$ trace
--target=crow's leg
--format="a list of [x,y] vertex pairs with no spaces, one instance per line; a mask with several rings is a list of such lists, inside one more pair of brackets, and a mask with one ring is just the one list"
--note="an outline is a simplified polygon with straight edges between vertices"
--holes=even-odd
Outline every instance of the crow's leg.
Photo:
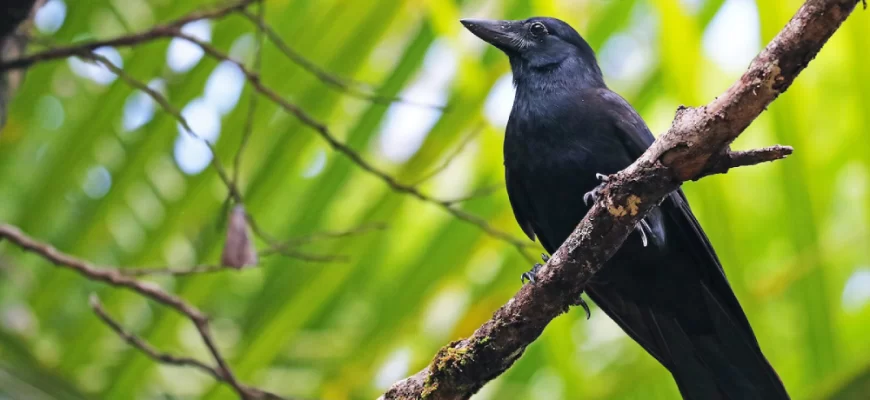
[[[598,173],[596,173],[596,178],[602,183],[590,191],[584,194],[583,199],[585,204],[588,206],[598,201],[601,189],[609,180],[609,176]],[[636,224],[636,229],[640,234],[643,247],[647,247],[648,243],[648,235],[652,234],[651,228],[645,218]]]
[[[527,279],[531,285],[536,282],[536,273],[544,266],[537,262],[530,271],[521,274],[521,281],[524,285]],[[582,297],[582,293],[578,299],[576,305],[580,305],[584,310],[586,314],[587,320],[591,317],[591,313],[590,309],[588,305]],[[549,258],[546,254],[541,254],[542,261],[545,263],[548,262]]]

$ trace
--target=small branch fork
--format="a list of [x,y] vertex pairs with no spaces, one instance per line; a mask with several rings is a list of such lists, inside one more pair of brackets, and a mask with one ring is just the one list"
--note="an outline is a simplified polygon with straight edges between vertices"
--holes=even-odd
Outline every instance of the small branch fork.
[[[186,134],[206,145],[212,155],[212,165],[229,192],[227,204],[244,205],[243,193],[238,187],[242,155],[253,131],[253,116],[259,96],[252,96],[241,142],[234,158],[232,175],[218,157],[213,144],[196,133],[180,112],[163,95],[96,52],[101,47],[131,47],[160,39],[181,38],[199,46],[212,58],[233,63],[244,73],[246,80],[255,90],[313,129],[337,151],[345,155],[364,170],[376,176],[397,192],[408,194],[423,201],[438,205],[454,216],[476,225],[493,237],[510,243],[530,258],[523,250],[533,245],[494,228],[483,219],[454,208],[455,200],[439,200],[422,193],[415,185],[404,185],[385,172],[376,168],[355,151],[336,139],[326,126],[261,82],[259,72],[263,38],[268,39],[289,59],[329,86],[352,96],[382,104],[398,102],[445,111],[445,106],[429,105],[396,97],[379,96],[369,89],[362,89],[365,85],[330,74],[292,49],[264,21],[264,5],[262,0],[238,0],[213,9],[193,13],[144,31],[104,40],[87,41],[60,47],[39,39],[48,49],[14,59],[0,61],[0,72],[25,69],[42,62],[78,57],[102,65],[132,87],[143,92],[177,121]],[[206,315],[192,305],[152,284],[139,281],[134,277],[159,274],[182,276],[225,271],[231,267],[224,265],[203,265],[185,268],[132,268],[98,267],[57,250],[28,236],[15,226],[0,224],[0,239],[5,238],[22,249],[35,253],[59,266],[74,270],[88,279],[131,290],[171,308],[184,315],[193,322],[213,359],[215,366],[190,358],[163,353],[142,339],[122,328],[104,309],[96,296],[92,296],[91,305],[95,313],[126,342],[159,363],[196,368],[229,385],[244,399],[271,399],[279,396],[239,383],[213,341]],[[233,14],[240,14],[257,26],[257,51],[253,65],[250,69],[209,44],[180,31],[185,24],[202,19],[218,20]],[[308,261],[339,261],[342,256],[309,254],[295,248],[318,240],[345,237],[384,228],[380,225],[365,226],[341,232],[324,232],[284,241],[276,239],[262,229],[252,215],[244,211],[244,216],[251,231],[269,246],[260,255],[276,254]],[[254,4],[260,4],[256,14],[247,9]],[[471,137],[460,145],[458,153]]]
[[[212,154],[212,164],[229,191],[231,197],[236,204],[243,204],[242,196],[237,187],[237,181],[231,178],[216,155],[214,145],[196,134],[184,120],[179,111],[158,92],[132,77],[106,58],[93,52],[100,47],[131,47],[159,39],[174,38],[184,39],[196,45],[212,58],[232,63],[242,71],[247,82],[259,93],[312,129],[336,151],[346,156],[360,168],[380,179],[396,192],[409,195],[421,201],[435,205],[457,218],[477,226],[487,235],[512,245],[528,260],[534,260],[527,250],[535,248],[535,244],[494,227],[482,218],[457,208],[458,201],[437,199],[419,190],[417,185],[401,183],[394,177],[365,160],[362,155],[336,138],[329,128],[297,105],[285,99],[281,95],[262,83],[258,73],[208,43],[181,31],[181,27],[190,22],[202,19],[220,19],[237,12],[248,19],[289,59],[303,68],[328,85],[351,95],[377,103],[400,102],[443,110],[444,106],[431,106],[399,98],[389,98],[365,93],[356,88],[361,84],[340,78],[325,71],[292,49],[259,17],[246,8],[260,0],[241,0],[209,11],[193,13],[170,22],[155,26],[145,31],[109,39],[84,42],[64,47],[55,47],[23,57],[0,63],[0,71],[27,68],[37,63],[68,58],[74,56],[81,57],[101,64],[132,86],[144,92],[178,121],[187,133],[207,146]],[[262,239],[268,243],[264,234],[251,218],[251,229]],[[242,151],[251,134],[243,134]],[[319,257],[306,257],[314,260]]]
[[59,267],[72,270],[90,280],[103,282],[111,286],[128,289],[170,308],[188,318],[195,326],[216,365],[210,366],[203,362],[189,358],[170,355],[159,351],[142,339],[126,331],[105,312],[96,296],[91,296],[91,305],[97,315],[125,341],[159,363],[180,366],[191,366],[212,375],[216,379],[229,385],[243,399],[282,399],[280,396],[251,387],[239,382],[215,343],[209,325],[208,317],[197,308],[178,297],[163,290],[157,285],[140,281],[125,275],[117,268],[98,267],[76,257],[63,253],[50,245],[33,239],[16,227],[8,224],[0,224],[0,239],[5,239],[24,250],[35,254]]
[[618,249],[640,220],[667,195],[678,189],[682,182],[712,174],[725,172],[731,168],[780,159],[791,153],[791,148],[780,146],[742,152],[728,152],[727,147],[776,98],[787,89],[854,9],[860,0],[807,0],[783,29],[753,61],[744,75],[722,95],[706,106],[694,109],[680,108],[669,131],[660,136],[635,163],[611,177],[600,193],[600,198],[566,241],[536,274],[537,282],[525,286],[469,337],[455,341],[441,348],[428,366],[416,374],[396,383],[381,398],[386,400],[413,399],[442,400],[467,399],[487,383],[507,370],[542,333],[549,322],[575,305],[587,282]]

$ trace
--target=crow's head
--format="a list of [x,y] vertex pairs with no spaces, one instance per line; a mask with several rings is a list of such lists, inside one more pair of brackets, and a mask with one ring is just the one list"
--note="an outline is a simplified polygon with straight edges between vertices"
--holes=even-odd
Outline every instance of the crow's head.
[[498,48],[510,57],[512,61],[522,61],[532,67],[544,67],[559,63],[570,57],[594,57],[594,52],[582,37],[568,24],[558,19],[546,17],[536,17],[523,20],[499,20],[465,19],[461,20],[462,24],[476,36]]
[[461,20],[462,24],[475,35],[499,49],[509,57],[515,84],[519,87],[542,89],[548,91],[559,88],[571,90],[584,87],[601,87],[605,86],[594,52],[585,40],[568,24],[558,19],[546,17],[535,17],[524,20],[497,20],[465,19]]

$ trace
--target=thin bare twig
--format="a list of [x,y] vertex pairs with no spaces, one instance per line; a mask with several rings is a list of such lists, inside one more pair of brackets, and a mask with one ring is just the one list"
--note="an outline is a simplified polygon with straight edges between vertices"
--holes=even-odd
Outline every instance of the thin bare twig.
[[219,265],[201,265],[192,267],[178,268],[166,267],[168,268],[125,268],[119,269],[119,272],[124,275],[133,277],[138,276],[167,275],[179,276],[198,275],[231,270],[237,270],[237,269]]
[[[144,83],[132,77],[105,57],[91,51],[81,56],[97,61],[130,85],[149,96],[168,113],[175,118],[187,134],[206,145],[212,155],[211,163],[221,180],[228,189],[230,197],[238,204],[244,204],[244,199],[236,184],[229,176],[219,157],[213,144],[195,132],[178,109],[171,105],[164,96]],[[297,250],[278,249],[274,251],[285,256],[311,262],[320,262],[341,261],[343,256],[308,254]],[[253,232],[271,247],[275,247],[278,241],[264,231],[250,213],[246,213],[246,217]]]
[[[243,134],[234,160],[233,175],[233,180],[238,186],[240,169],[242,157],[253,131],[254,118],[258,104],[259,96],[252,94],[249,103],[249,107],[244,126]],[[258,5],[258,12],[255,18],[258,23],[258,28],[256,34],[256,50],[252,69],[254,73],[258,74],[261,68],[262,58],[262,49],[264,41],[264,36],[262,27],[265,10],[265,3],[261,1]],[[245,9],[243,11],[247,17],[249,14]]]
[[0,224],[0,239],[6,239],[25,251],[31,252],[60,267],[66,268],[76,272],[90,280],[103,282],[116,287],[126,288],[173,309],[193,322],[201,338],[206,345],[211,356],[217,365],[214,369],[216,377],[220,377],[220,381],[227,383],[244,399],[280,398],[279,396],[244,385],[237,380],[222,354],[215,344],[211,333],[207,316],[194,306],[154,284],[139,281],[120,272],[120,268],[106,267],[98,267],[86,261],[64,253],[50,245],[36,240],[28,236],[17,227],[6,224]]
[[726,173],[729,169],[744,166],[752,165],[784,159],[793,153],[793,148],[789,146],[776,145],[768,147],[743,151],[729,151],[723,156],[717,157],[714,164],[708,166],[705,170],[705,174],[693,179],[696,180],[708,175]]
[[280,244],[273,242],[268,246],[270,247],[258,253],[259,257],[266,257],[271,255],[278,254],[290,258],[298,259],[303,261],[314,262],[344,262],[348,261],[348,257],[344,255],[338,254],[331,255],[311,254],[281,246]]
[[[517,237],[492,226],[484,219],[453,207],[455,202],[448,200],[440,200],[426,194],[412,186],[403,184],[387,173],[377,168],[366,160],[358,153],[337,139],[325,125],[296,105],[282,98],[280,94],[262,84],[257,74],[208,43],[180,31],[180,27],[187,23],[198,19],[223,17],[235,11],[242,10],[255,0],[242,0],[224,7],[210,11],[192,14],[143,32],[105,40],[85,42],[72,46],[55,48],[0,64],[0,71],[7,69],[25,68],[37,62],[61,59],[73,56],[77,56],[98,61],[133,86],[138,88],[151,97],[165,110],[177,119],[186,132],[204,143],[214,155],[212,162],[220,178],[227,187],[234,202],[243,204],[243,198],[236,185],[218,159],[212,143],[200,137],[191,129],[178,110],[171,106],[164,97],[143,83],[131,78],[120,68],[113,64],[106,58],[93,53],[94,49],[106,46],[132,46],[159,38],[179,37],[197,45],[213,58],[234,64],[242,71],[249,83],[261,94],[314,130],[336,151],[345,155],[360,168],[380,179],[397,192],[407,194],[422,201],[437,205],[455,217],[477,226],[488,235],[512,245],[527,259],[534,263],[535,259],[526,250],[537,247],[534,243]],[[267,242],[276,243],[260,229],[253,218],[248,218],[252,231]]]
[[[371,224],[345,231],[333,232],[320,232],[305,236],[279,241],[267,236],[270,241],[269,247],[259,252],[258,257],[266,257],[277,254],[305,261],[316,262],[337,262],[346,261],[347,257],[339,255],[321,255],[305,253],[294,249],[294,247],[322,240],[343,238],[355,235],[367,233],[372,231],[386,229],[386,224]],[[243,270],[255,267],[251,266],[239,268],[234,268],[218,265],[202,265],[193,267],[175,268],[123,268],[118,271],[127,276],[144,276],[161,275],[184,276],[205,274],[218,272]]]
[[[239,13],[258,26],[259,30],[265,33],[269,39],[285,56],[324,83],[354,97],[364,99],[374,103],[382,104],[399,103],[415,106],[445,111],[447,109],[447,105],[436,105],[414,101],[400,97],[383,96],[373,93],[369,85],[356,81],[339,77],[326,71],[299,53],[291,47],[268,25],[261,19],[245,9]],[[366,91],[360,90],[360,87],[369,87]]]
[[119,336],[132,347],[136,348],[149,357],[160,363],[170,365],[192,367],[200,370],[210,375],[218,381],[223,381],[223,378],[217,370],[196,359],[185,357],[176,356],[159,350],[143,339],[127,331],[105,311],[97,295],[92,293],[89,300],[91,307],[97,316]]
[[348,95],[380,104],[399,103],[445,111],[447,106],[429,104],[399,97],[383,96],[361,90],[358,86],[368,86],[361,83],[347,80],[327,72],[294,50],[281,39],[279,35],[266,24],[261,17],[250,12],[245,8],[256,2],[263,3],[259,0],[239,0],[208,11],[194,12],[169,22],[155,26],[148,30],[105,40],[93,40],[62,47],[57,47],[18,58],[0,62],[0,71],[26,68],[38,62],[67,58],[71,56],[81,55],[85,51],[90,51],[102,47],[130,47],[155,40],[174,36],[173,32],[188,23],[204,19],[219,19],[238,12],[258,26],[258,32],[263,32],[286,57],[328,85],[340,90]]
[[453,205],[480,198],[489,196],[495,193],[504,188],[504,184],[499,184],[497,185],[492,185],[481,188],[476,190],[469,194],[465,196],[449,200],[445,200],[446,203]]
[[288,239],[276,244],[272,249],[268,249],[261,253],[261,255],[266,255],[274,250],[285,249],[327,239],[337,239],[369,232],[386,229],[388,225],[380,223],[375,223],[361,226],[350,230],[335,232],[320,232],[296,238]]
[[418,186],[441,173],[451,165],[455,158],[459,156],[470,142],[479,135],[483,128],[483,124],[479,124],[474,128],[464,137],[462,139],[457,147],[443,160],[441,164],[436,167],[428,173],[424,175],[410,186]]
[[[253,265],[237,268],[221,265],[198,265],[200,266],[177,268],[178,267],[155,268],[124,268],[119,270],[120,273],[127,276],[148,276],[161,275],[184,276],[198,275],[221,272],[245,270],[257,267],[259,265]],[[284,243],[274,243],[267,248],[258,253],[258,257],[267,257],[271,255],[278,254],[287,257],[310,262],[342,262],[347,261],[347,257],[340,255],[327,255],[311,254],[299,251]]]
[[206,11],[194,12],[164,24],[157,25],[146,31],[105,40],[95,40],[83,42],[68,46],[55,48],[6,61],[0,63],[0,71],[25,68],[39,62],[68,58],[72,56],[80,56],[85,52],[108,46],[113,47],[129,47],[161,38],[172,37],[172,32],[191,22],[204,19],[220,19],[230,14],[243,9],[257,0],[239,0],[221,7]]
[[297,105],[286,100],[279,94],[262,83],[257,75],[252,72],[239,62],[233,59],[210,44],[176,29],[175,36],[189,41],[202,48],[205,53],[218,60],[233,63],[241,70],[250,84],[259,92],[319,134],[332,148],[347,157],[363,170],[377,177],[397,192],[408,194],[422,201],[437,205],[457,218],[476,225],[490,236],[509,243],[515,247],[529,260],[535,261],[525,250],[535,246],[532,242],[518,238],[510,234],[495,228],[482,218],[453,207],[451,202],[434,198],[409,185],[402,184],[391,175],[379,169],[367,161],[356,151],[352,149],[335,137],[326,125],[320,122]]

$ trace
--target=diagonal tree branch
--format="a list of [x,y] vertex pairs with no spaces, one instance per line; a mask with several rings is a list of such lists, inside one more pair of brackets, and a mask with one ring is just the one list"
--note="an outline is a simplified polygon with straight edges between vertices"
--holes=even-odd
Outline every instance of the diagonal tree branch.
[[215,59],[232,63],[240,69],[248,82],[252,87],[286,112],[294,116],[303,124],[312,129],[336,151],[347,157],[360,168],[370,174],[375,176],[392,188],[396,192],[407,194],[420,200],[440,207],[457,218],[476,225],[490,236],[509,243],[515,247],[527,258],[531,259],[525,250],[535,246],[529,242],[518,238],[494,227],[480,217],[455,208],[451,201],[438,199],[422,192],[414,186],[401,183],[394,177],[363,158],[361,154],[336,138],[327,125],[318,120],[299,106],[286,100],[278,93],[261,82],[259,76],[249,70],[242,64],[208,43],[175,29],[172,36],[187,40],[198,46],[207,54]]
[[361,87],[369,86],[364,83],[340,77],[326,71],[288,45],[269,25],[248,10],[243,10],[239,13],[256,25],[260,31],[265,33],[269,40],[286,57],[325,84],[342,91],[348,95],[379,104],[401,103],[408,105],[445,111],[448,106],[425,103],[399,97],[381,96],[373,93],[373,89],[362,90]]
[[[470,337],[452,342],[440,349],[429,366],[418,373],[393,385],[382,399],[467,399],[485,384],[507,370],[540,335],[550,321],[576,304],[585,284],[617,250],[639,220],[665,196],[677,189],[681,183],[710,173],[723,172],[719,165],[733,166],[751,164],[746,157],[727,154],[727,147],[773,100],[786,90],[853,10],[860,0],[808,0],[783,29],[753,61],[744,75],[723,94],[706,106],[693,109],[680,107],[670,129],[663,135],[632,165],[612,177],[602,191],[601,197],[567,240],[537,274],[537,284],[525,286]],[[774,159],[777,152],[770,150],[759,161]]]
[[92,294],[90,298],[90,305],[96,315],[120,337],[131,346],[139,350],[151,358],[160,363],[177,366],[195,368],[210,375],[217,380],[222,381],[223,379],[219,372],[214,368],[198,360],[192,358],[186,357],[175,356],[171,354],[162,352],[143,339],[125,330],[118,322],[108,315],[96,294]]
[[[102,47],[131,47],[163,38],[175,37],[174,32],[190,22],[205,19],[217,20],[236,13],[246,18],[257,26],[258,32],[265,33],[269,40],[290,60],[327,85],[350,96],[381,104],[401,103],[413,106],[446,111],[446,106],[425,103],[399,97],[380,96],[369,90],[360,89],[362,84],[329,73],[291,48],[270,26],[263,21],[262,16],[248,11],[247,7],[258,2],[262,5],[262,0],[238,0],[206,11],[194,12],[166,23],[154,26],[147,30],[109,39],[85,41],[71,45],[57,47],[25,56],[0,62],[0,71],[23,69],[40,62],[63,59],[73,56],[80,56],[83,52],[95,50]],[[262,42],[258,37],[257,42]]]
[[[191,14],[180,19],[156,26],[146,31],[105,40],[85,42],[65,47],[58,47],[13,60],[0,63],[0,71],[25,68],[39,62],[55,60],[76,56],[98,62],[133,86],[141,90],[179,121],[181,125],[190,136],[202,142],[215,154],[213,144],[199,137],[184,120],[177,109],[167,102],[162,95],[132,78],[109,60],[93,52],[97,48],[108,46],[132,46],[162,38],[182,38],[196,45],[212,58],[232,63],[242,71],[247,82],[259,93],[315,131],[336,151],[344,155],[360,168],[384,182],[394,191],[412,196],[422,201],[436,205],[455,217],[477,226],[489,236],[508,243],[514,247],[528,260],[534,260],[526,250],[534,248],[534,244],[495,227],[482,218],[455,207],[458,201],[438,199],[422,192],[414,185],[405,184],[365,159],[356,151],[337,139],[327,125],[312,116],[299,106],[285,99],[278,93],[261,82],[259,74],[210,44],[195,37],[181,32],[181,26],[188,22],[199,19],[223,17],[237,11],[242,11],[257,0],[241,0],[224,7],[205,12]],[[242,196],[235,182],[214,155],[212,163],[218,174],[230,192],[230,196],[235,203],[243,205]],[[249,217],[249,224],[255,234],[271,244],[273,243],[253,219]],[[319,75],[339,79],[318,69]],[[283,42],[272,39],[279,48]],[[258,28],[263,29],[266,25],[257,23]],[[271,30],[263,30],[267,37]],[[307,68],[320,68],[310,64]],[[245,16],[252,15],[245,10]],[[406,101],[401,98],[394,101]]]
[[[30,237],[15,226],[0,223],[0,239],[6,239],[23,250],[36,254],[57,266],[72,270],[90,280],[103,282],[111,286],[129,289],[138,293],[145,297],[171,308],[187,318],[193,323],[216,365],[212,368],[198,361],[197,369],[211,368],[215,376],[232,387],[235,392],[243,399],[280,399],[281,397],[244,384],[238,380],[217,346],[212,335],[207,315],[181,298],[166,291],[154,284],[140,281],[122,274],[118,268],[99,267],[86,261],[64,253],[50,245]],[[158,352],[139,338],[134,339],[116,324],[109,323],[109,326],[135,347],[150,355],[167,356]],[[171,356],[173,362],[165,361],[165,363],[191,365],[193,360]],[[108,323],[108,315],[100,312],[99,303],[94,303],[92,298],[92,306],[101,318]],[[161,356],[155,359],[161,360]]]
[[[171,105],[163,95],[143,82],[137,80],[106,58],[92,51],[85,51],[81,56],[96,61],[118,76],[131,86],[145,93],[168,113],[176,119],[187,135],[204,144],[212,155],[210,162],[220,179],[227,188],[231,199],[237,204],[243,204],[244,200],[240,190],[238,189],[237,182],[232,179],[220,159],[213,143],[205,139],[195,132],[178,109]],[[278,248],[276,239],[264,231],[250,213],[245,212],[246,219],[253,232],[277,252],[287,257],[313,262],[325,262],[341,260],[341,256],[310,254],[297,250],[282,248]]]
[[449,167],[451,166],[453,162],[465,149],[468,144],[478,137],[483,129],[483,123],[478,123],[471,131],[462,138],[456,148],[450,153],[447,156],[439,165],[416,180],[413,184],[415,186],[419,186],[445,171]]
[[105,40],[96,40],[83,42],[68,46],[55,48],[10,60],[0,63],[0,71],[28,68],[32,65],[40,62],[67,58],[73,56],[81,56],[83,52],[91,51],[101,47],[109,46],[113,47],[134,46],[161,38],[172,37],[172,32],[191,22],[204,19],[219,19],[242,9],[259,0],[239,0],[227,5],[210,10],[192,13],[167,23],[155,26],[148,30]]

